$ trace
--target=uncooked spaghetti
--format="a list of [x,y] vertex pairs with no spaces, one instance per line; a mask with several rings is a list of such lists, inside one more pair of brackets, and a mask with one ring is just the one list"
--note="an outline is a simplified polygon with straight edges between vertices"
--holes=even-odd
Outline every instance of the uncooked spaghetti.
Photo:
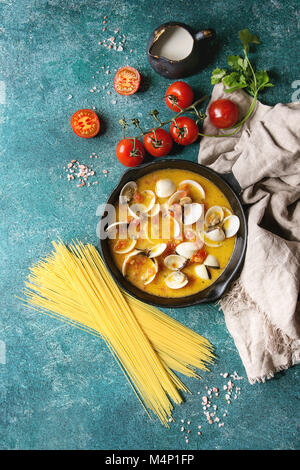
[[207,370],[207,366],[213,359],[212,347],[209,341],[157,309],[141,302],[122,292],[108,272],[95,246],[74,243],[67,247],[61,242],[53,242],[54,250],[51,254],[31,268],[25,290],[26,302],[31,307],[104,339],[145,408],[151,410],[157,415],[163,424],[168,425],[173,407],[172,402],[176,404],[182,401],[180,390],[189,391],[173,371],[180,372],[191,377],[198,377],[196,369]]

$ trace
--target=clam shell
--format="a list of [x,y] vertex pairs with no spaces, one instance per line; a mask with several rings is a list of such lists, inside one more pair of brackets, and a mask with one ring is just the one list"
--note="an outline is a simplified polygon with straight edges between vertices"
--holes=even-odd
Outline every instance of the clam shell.
[[229,238],[235,236],[238,231],[240,227],[240,222],[239,218],[235,215],[231,215],[227,217],[226,217],[223,222],[223,229],[225,233],[226,238]]
[[222,209],[224,214],[224,218],[229,216],[232,215],[232,211],[228,208],[224,206],[222,206]]
[[212,242],[212,241],[207,239],[205,232],[199,232],[199,237],[203,243],[207,246],[216,248],[222,246],[222,243],[220,242]]
[[154,206],[155,204],[156,197],[153,191],[149,190],[145,190],[140,193],[145,197],[146,197],[150,198],[150,202],[147,205],[143,203],[135,203],[128,207],[128,210],[130,214],[131,215],[135,218],[139,218],[143,215],[148,215],[148,212],[150,212]]
[[220,242],[224,240],[225,238],[225,234],[223,230],[219,227],[217,227],[205,232],[205,237],[209,240],[216,242]]
[[184,257],[179,255],[173,254],[171,254],[164,259],[164,263],[167,268],[174,271],[179,270],[183,268],[187,261],[188,260]]
[[176,203],[179,203],[183,197],[186,197],[186,192],[182,191],[184,190],[178,190],[180,191],[176,191],[168,200],[168,203],[167,203],[169,207]]
[[134,250],[126,256],[123,262],[122,267],[122,273],[124,277],[126,275],[126,271],[128,262],[132,257],[142,253],[142,250],[136,249]]
[[144,283],[144,285],[147,285],[151,283],[155,278],[157,274],[158,270],[158,264],[156,260],[157,259],[152,259],[151,261],[153,262],[155,269],[155,273],[147,279]]
[[199,264],[195,266],[195,272],[198,277],[202,279],[207,280],[211,279],[211,276],[209,271],[204,264]]
[[[115,247],[113,248],[114,252],[120,254],[124,254],[129,252],[134,249],[135,246],[138,240],[132,239],[129,244],[125,248],[121,249],[116,249]],[[118,242],[117,240],[117,242],[116,245]]]
[[211,227],[215,226],[219,224],[223,221],[224,217],[224,212],[221,206],[211,206],[207,211],[205,215],[205,223],[207,227]]
[[156,182],[155,192],[158,197],[163,198],[169,197],[176,191],[176,187],[173,181],[169,179],[161,179]]
[[120,193],[120,194],[119,198],[121,203],[129,203],[132,199],[138,187],[136,182],[134,181],[129,181],[129,182],[125,184]]
[[198,249],[198,247],[197,243],[191,242],[183,242],[178,245],[177,244],[176,250],[175,250],[178,255],[182,256],[187,259],[190,259]]
[[188,204],[184,206],[184,216],[183,221],[185,225],[191,225],[197,222],[200,218],[203,212],[203,209],[202,204],[196,203],[191,203],[193,204]]
[[173,289],[179,289],[185,286],[188,282],[188,278],[185,274],[180,271],[173,271],[173,272],[169,274],[165,280],[166,285],[170,288]]
[[115,222],[111,224],[106,228],[105,232],[111,232],[114,228],[115,230],[118,226],[122,225],[124,225],[128,226],[128,222],[126,221],[119,221]]
[[214,255],[209,254],[204,261],[204,265],[212,268],[219,269],[220,267],[219,261],[217,259]]
[[169,207],[167,202],[160,204],[160,209],[162,216],[162,217],[166,217],[170,215],[169,211]]
[[186,184],[193,186],[196,189],[200,192],[202,199],[205,199],[205,192],[202,186],[197,182],[193,180],[184,180],[180,182],[178,186],[179,186],[179,189]]
[[156,216],[161,211],[161,207],[159,203],[155,203],[153,207],[151,209],[151,213],[149,210],[149,216],[152,217]]
[[148,258],[154,258],[160,256],[165,250],[167,246],[167,244],[165,243],[161,243],[154,246],[147,251],[147,254]]
[[[168,239],[169,237],[173,238],[177,238],[180,236],[181,232],[181,226],[177,219],[173,217],[173,216],[169,214],[169,215],[164,217],[164,224],[167,224],[173,222],[174,226],[174,229],[172,235],[169,231],[168,234]],[[166,235],[165,237],[163,233],[162,235],[162,238],[166,239]]]

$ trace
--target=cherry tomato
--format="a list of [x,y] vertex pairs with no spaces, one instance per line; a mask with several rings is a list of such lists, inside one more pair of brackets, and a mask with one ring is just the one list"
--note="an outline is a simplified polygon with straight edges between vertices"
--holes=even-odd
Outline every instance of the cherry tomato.
[[82,109],[75,112],[71,118],[71,125],[74,132],[77,136],[84,138],[91,138],[95,136],[99,133],[100,129],[100,122],[98,117],[96,113],[89,109]]
[[218,128],[225,129],[230,127],[234,125],[238,120],[238,115],[239,113],[237,105],[232,101],[228,99],[219,99],[212,103],[209,109],[209,117],[211,122],[214,126]]
[[196,141],[198,137],[199,131],[197,124],[190,118],[185,116],[181,116],[175,119],[176,123],[173,121],[170,127],[170,133],[172,137],[175,142],[181,145],[187,145],[191,144]]
[[141,78],[139,72],[134,67],[126,66],[119,69],[116,74],[114,80],[114,87],[115,91],[121,95],[131,95],[135,93],[138,89],[140,85]]
[[201,248],[193,255],[190,261],[193,263],[195,262],[199,263],[203,263],[203,262],[206,258],[207,257],[207,253],[205,249],[203,248]]
[[134,167],[138,165],[143,161],[145,154],[145,150],[142,144],[139,140],[135,139],[135,149],[134,146],[134,138],[127,138],[121,140],[118,144],[116,150],[116,154],[119,161],[125,166],[130,167]]
[[165,101],[168,107],[175,112],[179,112],[183,109],[189,106],[193,103],[194,97],[194,93],[191,87],[186,83],[182,81],[177,81],[172,83],[167,90],[165,97]]
[[143,144],[145,148],[151,155],[155,157],[159,157],[167,155],[171,150],[173,145],[173,141],[170,135],[166,130],[162,129],[157,129],[154,134],[153,131],[145,135],[143,139]]

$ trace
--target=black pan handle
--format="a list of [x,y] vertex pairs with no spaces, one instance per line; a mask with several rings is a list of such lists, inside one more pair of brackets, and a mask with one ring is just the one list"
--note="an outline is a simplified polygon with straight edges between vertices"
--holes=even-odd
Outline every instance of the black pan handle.
[[220,174],[220,175],[229,185],[238,196],[240,195],[242,191],[241,187],[235,177],[231,171],[230,173],[228,173]]

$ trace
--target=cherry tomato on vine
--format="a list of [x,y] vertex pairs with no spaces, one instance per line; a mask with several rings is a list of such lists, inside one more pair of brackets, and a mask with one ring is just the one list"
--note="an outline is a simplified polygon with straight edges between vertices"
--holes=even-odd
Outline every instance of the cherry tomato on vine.
[[173,141],[169,133],[165,130],[160,128],[155,131],[150,132],[144,136],[143,140],[143,144],[148,153],[155,157],[161,157],[167,155],[171,150],[173,145]]
[[195,121],[189,117],[185,116],[181,116],[176,118],[175,122],[173,121],[170,127],[170,133],[172,137],[175,142],[181,145],[187,145],[191,144],[196,141],[198,137],[199,131],[198,127]]
[[190,85],[185,82],[181,81],[176,81],[169,86],[165,95],[165,101],[168,107],[175,112],[179,112],[183,109],[189,106],[193,103],[194,97],[194,93]]
[[115,91],[121,95],[131,95],[135,93],[138,89],[140,85],[141,78],[139,72],[134,67],[126,66],[119,69],[116,74],[114,80],[114,87]]
[[71,120],[71,125],[74,132],[77,136],[84,138],[91,138],[95,136],[99,133],[100,129],[100,122],[98,117],[96,113],[89,109],[82,109],[77,111],[72,115]]
[[116,150],[116,155],[119,161],[125,166],[130,167],[134,167],[138,165],[143,161],[145,154],[145,150],[142,144],[139,140],[131,138],[126,138],[119,141]]
[[238,120],[238,115],[239,113],[237,105],[232,101],[228,99],[219,99],[212,103],[209,109],[209,117],[211,122],[214,126],[218,128],[225,129],[233,126]]

